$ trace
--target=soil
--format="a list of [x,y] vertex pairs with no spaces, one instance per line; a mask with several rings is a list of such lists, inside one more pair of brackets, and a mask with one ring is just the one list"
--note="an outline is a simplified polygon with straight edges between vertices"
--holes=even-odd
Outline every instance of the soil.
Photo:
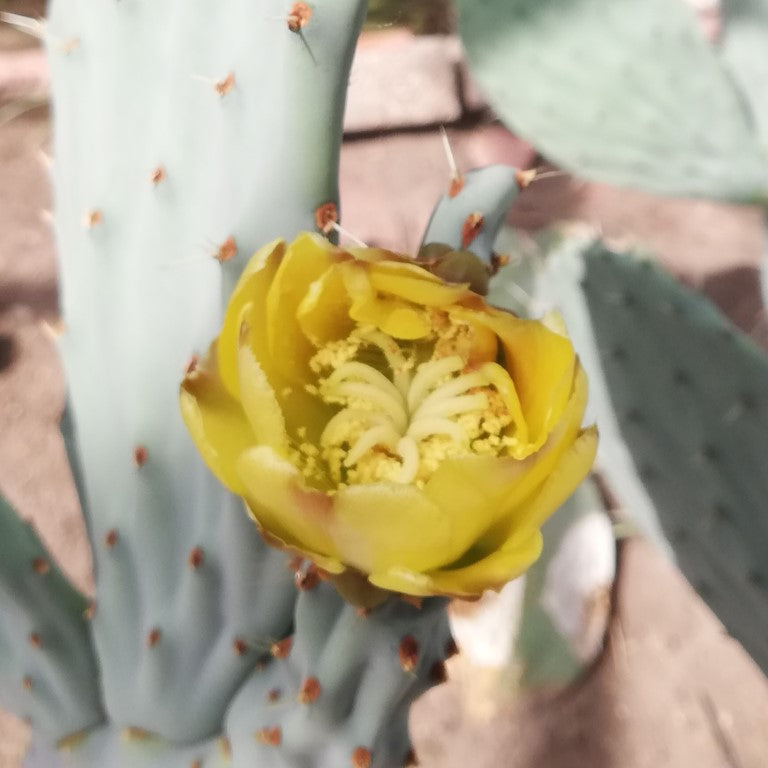
[[[606,653],[583,681],[564,692],[517,693],[505,690],[493,674],[470,668],[460,658],[451,663],[449,682],[430,691],[412,708],[412,733],[421,764],[430,768],[534,768],[764,768],[768,763],[768,686],[765,677],[695,595],[676,571],[641,541],[625,543],[617,607],[608,636]],[[49,135],[47,110],[40,107],[0,127],[0,487],[25,518],[31,518],[64,570],[83,590],[91,590],[89,552],[57,427],[64,382],[47,326],[57,324],[56,267],[47,213],[51,201],[42,153]],[[760,212],[702,202],[674,201],[555,178],[532,185],[513,212],[512,221],[530,229],[561,218],[591,222],[614,241],[643,243],[686,280],[708,291],[745,329],[760,339],[765,327],[755,272],[763,245]],[[351,143],[344,148],[342,186],[349,230],[391,247],[413,248],[432,201],[446,183],[437,133],[414,133]],[[507,159],[521,147],[492,129],[490,138],[481,142],[472,129],[458,136],[458,152],[466,163],[477,157]],[[0,714],[0,768],[18,768],[27,736],[24,725],[9,715]]]

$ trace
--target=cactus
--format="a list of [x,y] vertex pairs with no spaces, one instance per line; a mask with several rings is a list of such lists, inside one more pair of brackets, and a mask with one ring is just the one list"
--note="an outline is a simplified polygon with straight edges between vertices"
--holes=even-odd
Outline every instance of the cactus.
[[[756,77],[740,82],[726,71],[726,64],[697,30],[691,10],[679,2],[620,0],[607,4],[599,0],[457,0],[459,27],[474,74],[497,113],[516,131],[558,164],[582,176],[609,183],[639,187],[658,194],[703,196],[742,202],[766,201],[768,197],[768,163],[748,105],[761,103],[763,81]],[[741,45],[748,31],[750,41],[760,37],[750,20],[736,31],[732,58],[754,66],[753,59]],[[725,11],[763,8],[757,0],[733,0],[725,5]]]
[[768,548],[765,503],[768,487],[764,467],[768,430],[765,394],[768,389],[768,356],[728,322],[707,300],[690,292],[652,263],[614,254],[599,243],[567,242],[552,257],[543,282],[562,309],[591,380],[594,414],[601,430],[600,466],[619,497],[643,531],[663,544],[697,591],[765,672],[768,668],[768,602],[765,552]]
[[[357,765],[384,768],[404,762],[409,750],[406,717],[410,700],[432,682],[448,641],[443,601],[428,601],[421,610],[393,598],[363,619],[325,584],[296,600],[296,584],[305,588],[313,575],[265,545],[237,499],[221,488],[192,448],[178,412],[177,390],[185,369],[214,336],[231,290],[249,254],[271,239],[331,224],[338,218],[337,172],[347,75],[366,8],[365,0],[328,0],[322,4],[226,1],[212,5],[53,0],[48,21],[34,27],[48,44],[54,96],[56,225],[64,331],[59,344],[70,391],[62,426],[94,554],[97,596],[91,605],[68,586],[32,534],[4,505],[0,509],[1,642],[0,699],[38,727],[28,765],[169,766],[251,765],[256,750],[283,765],[334,765],[342,752]],[[313,670],[325,693],[311,703],[291,688]],[[253,695],[263,704],[278,679],[287,696],[277,707],[250,709]],[[294,627],[295,650],[288,659],[273,658],[269,649],[279,647]],[[279,712],[281,744],[259,730]],[[321,731],[328,749],[318,753]]]

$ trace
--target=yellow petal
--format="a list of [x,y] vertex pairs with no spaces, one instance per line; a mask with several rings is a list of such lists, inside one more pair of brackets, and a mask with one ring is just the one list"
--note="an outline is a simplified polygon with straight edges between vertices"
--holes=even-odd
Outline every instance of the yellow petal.
[[238,352],[238,363],[240,398],[243,410],[249,421],[257,444],[269,446],[282,456],[286,457],[289,444],[285,421],[280,405],[263,369],[254,355],[251,344],[252,329],[244,325]]
[[207,361],[200,365],[183,380],[180,392],[180,406],[183,419],[200,453],[208,466],[222,483],[236,494],[242,495],[245,489],[236,470],[237,459],[243,452],[256,443],[256,437],[238,401],[232,398],[217,374],[217,366],[210,363],[217,355],[213,344]]
[[505,355],[505,366],[514,381],[529,430],[529,439],[536,447],[544,443],[547,435],[559,420],[569,399],[576,362],[576,357],[570,340],[550,330],[540,322],[525,320],[490,308],[486,313],[472,312],[475,321],[487,325],[499,336]]
[[465,284],[448,284],[426,279],[417,273],[430,274],[420,268],[406,269],[407,265],[396,265],[401,269],[392,269],[390,265],[379,264],[370,266],[369,272],[371,284],[374,290],[387,293],[391,295],[422,306],[446,308],[462,300],[470,292]]
[[363,265],[352,263],[343,265],[344,283],[353,303],[350,309],[350,318],[362,325],[372,325],[394,338],[405,340],[414,340],[426,337],[431,331],[431,325],[425,309],[417,308],[402,299],[380,296],[371,284],[369,272]]
[[236,464],[248,507],[260,527],[271,536],[280,540],[287,547],[303,553],[331,572],[340,572],[343,568],[328,532],[332,519],[333,500],[326,493],[307,487],[301,474],[294,465],[282,458],[269,446],[256,446],[242,453]]
[[310,285],[297,311],[298,321],[303,333],[315,346],[319,347],[331,341],[346,338],[355,325],[349,315],[351,301],[345,286],[341,270],[338,265],[334,265]]
[[336,549],[343,561],[367,573],[388,569],[396,564],[417,570],[427,570],[446,562],[446,553],[453,536],[450,519],[420,491],[413,486],[390,483],[368,484],[341,488],[334,497],[332,535]]
[[416,596],[441,595],[470,598],[479,596],[487,589],[499,589],[510,580],[520,575],[536,561],[541,553],[542,541],[540,532],[536,531],[531,535],[507,542],[505,546],[493,552],[486,557],[470,566],[453,570],[439,570],[428,573],[419,573],[403,568],[394,568],[389,571],[372,574],[368,580],[377,587]]
[[316,350],[302,330],[298,317],[298,309],[310,285],[335,263],[345,257],[344,252],[319,236],[305,233],[292,242],[281,261],[268,292],[266,306],[266,320],[263,331],[267,338],[271,362],[289,382],[300,386],[310,380],[309,360]]
[[238,341],[243,310],[246,304],[251,304],[262,309],[261,316],[256,321],[258,327],[263,329],[265,320],[266,296],[286,247],[284,241],[278,239],[258,250],[247,264],[229,301],[218,343],[218,363],[222,380],[230,394],[235,398],[239,397],[239,377],[237,371]]

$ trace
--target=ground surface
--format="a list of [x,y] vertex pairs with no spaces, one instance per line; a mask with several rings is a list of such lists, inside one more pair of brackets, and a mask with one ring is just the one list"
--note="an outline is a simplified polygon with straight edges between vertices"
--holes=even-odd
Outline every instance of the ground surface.
[[[764,768],[768,763],[768,685],[764,676],[696,598],[679,575],[640,541],[626,545],[617,614],[611,627],[607,654],[582,685],[560,695],[492,696],[486,676],[454,663],[452,681],[428,693],[413,709],[412,730],[422,764],[431,768],[500,768]],[[43,107],[0,127],[0,487],[25,516],[31,517],[68,574],[84,589],[90,589],[90,557],[56,426],[64,385],[54,348],[42,325],[57,320],[55,261],[45,210],[50,204],[45,170],[39,155],[48,137],[47,112]],[[754,271],[761,249],[760,217],[756,211],[680,201],[667,201],[592,185],[576,185],[563,178],[537,183],[522,195],[511,220],[530,229],[560,218],[590,221],[615,240],[635,240],[655,249],[669,266],[716,297],[745,329],[760,337],[764,330]],[[445,163],[436,131],[426,128],[387,135],[376,140],[359,137],[346,144],[341,165],[346,227],[362,238],[395,248],[414,248],[435,197],[446,187]],[[451,130],[459,161],[465,168],[495,159],[524,165],[533,161],[531,150],[493,126],[480,127],[462,118]],[[17,768],[25,744],[25,728],[9,715],[0,715],[0,768]]]

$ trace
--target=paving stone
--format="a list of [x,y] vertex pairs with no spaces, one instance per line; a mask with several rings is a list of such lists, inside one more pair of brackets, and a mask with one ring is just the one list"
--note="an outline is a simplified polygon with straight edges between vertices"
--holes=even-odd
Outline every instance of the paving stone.
[[451,36],[431,36],[417,37],[404,30],[367,34],[362,37],[351,72],[344,129],[349,133],[406,128],[453,123],[461,118],[463,110],[458,87],[459,80],[460,46],[457,39]]

